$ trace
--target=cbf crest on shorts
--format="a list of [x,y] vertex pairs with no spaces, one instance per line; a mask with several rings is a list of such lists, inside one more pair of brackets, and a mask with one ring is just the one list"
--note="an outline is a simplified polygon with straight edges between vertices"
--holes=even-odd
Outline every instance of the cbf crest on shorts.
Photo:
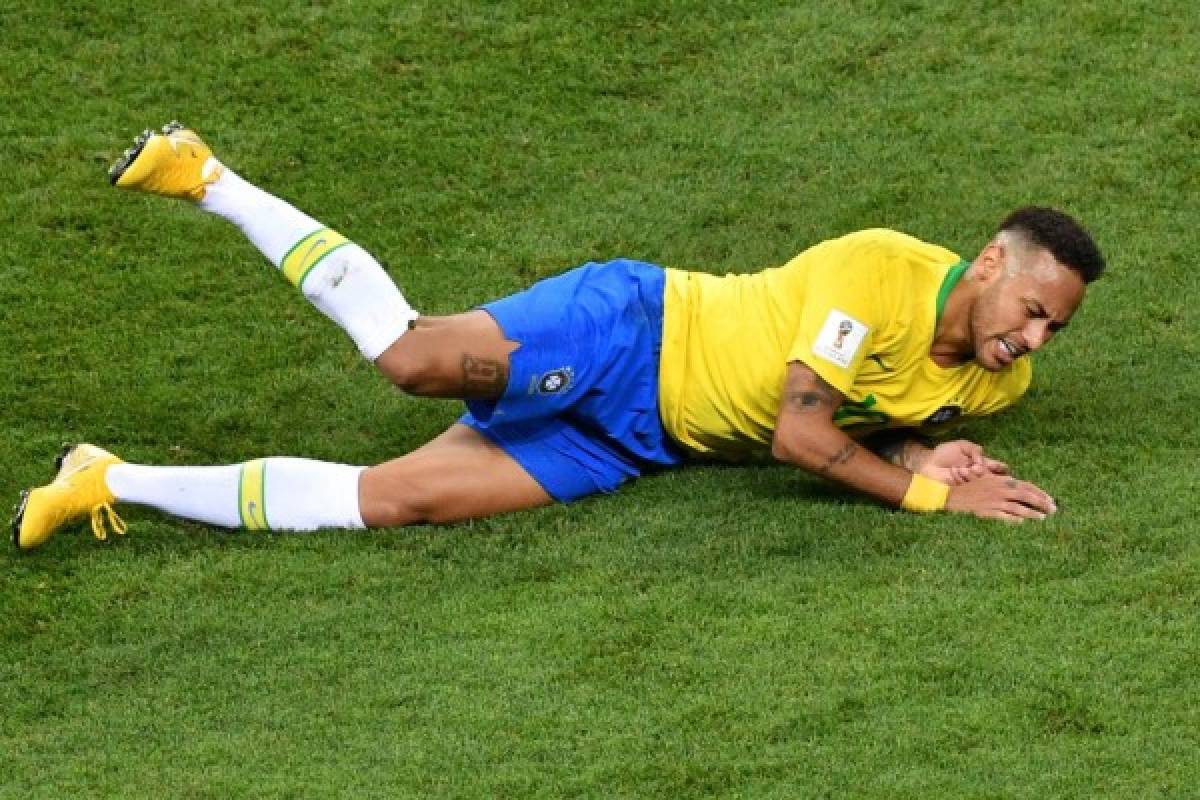
[[546,395],[559,394],[568,390],[574,381],[574,372],[572,367],[565,366],[560,368],[547,371],[532,381],[529,394],[541,394]]

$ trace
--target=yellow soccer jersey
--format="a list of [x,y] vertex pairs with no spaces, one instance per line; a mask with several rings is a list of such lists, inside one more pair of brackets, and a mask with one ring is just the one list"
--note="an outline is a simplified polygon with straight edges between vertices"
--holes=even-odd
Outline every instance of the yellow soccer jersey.
[[735,459],[770,448],[788,363],[801,360],[846,397],[834,421],[853,435],[888,427],[930,428],[959,417],[992,414],[1014,403],[1026,391],[1032,375],[1029,360],[1023,357],[1001,372],[988,372],[973,362],[950,368],[939,367],[928,355],[945,299],[967,266],[955,253],[895,231],[878,229],[858,232],[813,246],[783,266],[752,274],[719,276],[667,269],[659,390],[663,424],[674,439],[696,454]]

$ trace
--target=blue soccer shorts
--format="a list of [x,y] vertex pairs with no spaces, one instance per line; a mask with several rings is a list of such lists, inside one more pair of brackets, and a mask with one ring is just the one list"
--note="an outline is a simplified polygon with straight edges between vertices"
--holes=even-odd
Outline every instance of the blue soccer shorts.
[[486,436],[516,460],[554,499],[564,503],[597,492],[612,492],[625,481],[644,472],[682,464],[685,454],[669,437],[660,420],[658,393],[658,371],[661,340],[665,272],[656,265],[624,259],[603,263],[590,263],[538,283],[524,291],[481,306],[494,318],[506,337],[519,345],[510,356],[509,384],[498,400],[467,400],[468,413],[459,420]]

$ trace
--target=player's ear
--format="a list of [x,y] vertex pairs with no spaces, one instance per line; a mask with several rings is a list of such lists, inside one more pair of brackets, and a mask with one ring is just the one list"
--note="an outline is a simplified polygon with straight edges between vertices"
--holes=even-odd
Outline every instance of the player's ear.
[[993,238],[982,250],[971,267],[975,278],[984,282],[988,282],[1002,273],[1006,260],[1006,251],[1002,242],[997,238]]

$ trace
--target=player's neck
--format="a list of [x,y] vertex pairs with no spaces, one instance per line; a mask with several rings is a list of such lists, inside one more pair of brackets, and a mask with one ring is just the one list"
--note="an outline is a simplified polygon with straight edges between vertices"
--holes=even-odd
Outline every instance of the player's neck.
[[977,281],[972,279],[971,271],[969,270],[952,289],[947,299],[930,348],[930,358],[940,367],[951,367],[958,366],[970,360],[974,355],[970,330],[970,310],[981,288]]

